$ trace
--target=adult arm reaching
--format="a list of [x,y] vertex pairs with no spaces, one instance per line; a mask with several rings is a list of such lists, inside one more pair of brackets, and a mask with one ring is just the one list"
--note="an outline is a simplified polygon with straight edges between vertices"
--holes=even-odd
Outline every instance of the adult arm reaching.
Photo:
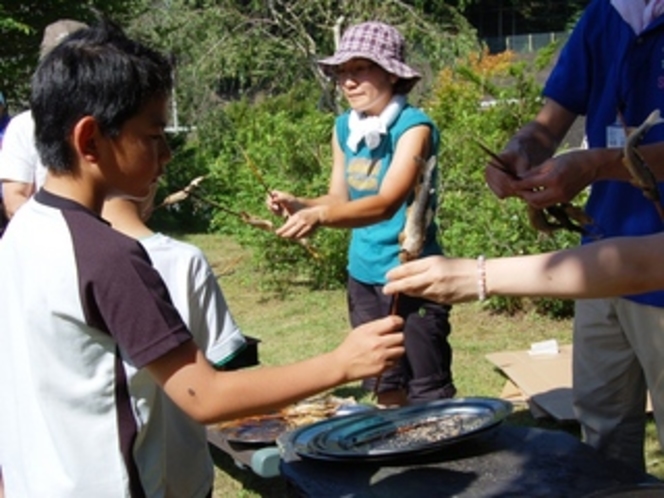
[[615,238],[571,249],[534,255],[487,259],[486,261],[467,258],[450,258],[435,256],[407,263],[396,268],[387,273],[388,282],[384,288],[386,294],[404,293],[443,303],[455,303],[476,300],[480,295],[493,296],[550,297],[557,298],[598,298],[640,293],[664,288],[664,269],[661,264],[661,246],[664,241],[664,233],[646,236]]

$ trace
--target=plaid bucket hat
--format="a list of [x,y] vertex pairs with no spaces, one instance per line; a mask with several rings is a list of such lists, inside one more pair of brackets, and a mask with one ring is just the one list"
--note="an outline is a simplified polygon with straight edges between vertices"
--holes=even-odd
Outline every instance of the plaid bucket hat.
[[361,58],[370,60],[380,66],[388,72],[397,76],[403,81],[408,92],[421,77],[419,73],[405,63],[405,40],[397,29],[385,23],[374,21],[369,21],[351,27],[344,32],[336,52],[331,56],[318,61],[318,65],[327,76],[334,77],[334,71],[336,67],[354,58]]

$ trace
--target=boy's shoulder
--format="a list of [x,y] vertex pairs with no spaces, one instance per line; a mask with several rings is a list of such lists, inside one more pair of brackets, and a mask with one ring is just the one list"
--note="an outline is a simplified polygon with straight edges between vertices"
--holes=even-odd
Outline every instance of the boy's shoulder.
[[[44,252],[71,250],[80,267],[95,272],[113,273],[121,265],[128,264],[127,256],[147,260],[145,252],[137,242],[115,230],[105,221],[95,213],[67,197],[56,195],[44,189],[40,189],[16,214],[7,231],[7,235],[17,231],[15,244],[29,244],[36,239],[45,239],[51,241],[50,247],[44,247]],[[25,232],[33,234],[27,241],[24,236]]]
[[140,240],[142,244],[146,249],[155,250],[161,250],[176,253],[180,255],[194,259],[200,258],[205,259],[203,251],[195,245],[190,243],[178,240],[172,237],[159,232],[157,232],[151,236]]
[[190,272],[196,272],[207,271],[210,267],[209,263],[203,251],[198,247],[190,243],[178,240],[161,233],[156,233],[150,237],[144,238],[140,242],[147,252],[155,266],[165,265],[172,266],[187,267]]
[[[31,268],[44,272],[44,277],[36,288],[44,286],[47,280],[56,286],[61,284],[89,289],[93,287],[98,290],[121,286],[122,275],[148,274],[152,270],[146,251],[134,240],[115,230],[95,213],[72,200],[41,189],[19,209],[6,230],[2,240],[11,265],[27,265]],[[154,278],[146,278],[146,282],[153,282]]]

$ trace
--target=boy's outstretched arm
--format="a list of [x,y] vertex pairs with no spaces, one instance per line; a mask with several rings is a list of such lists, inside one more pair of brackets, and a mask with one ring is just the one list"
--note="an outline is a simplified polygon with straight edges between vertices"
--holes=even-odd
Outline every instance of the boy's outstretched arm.
[[402,318],[391,316],[361,326],[351,331],[342,344],[332,351],[293,364],[227,372],[214,370],[193,341],[189,341],[166,355],[148,365],[148,369],[175,403],[194,419],[205,424],[271,411],[338,385],[376,375],[394,364],[404,353],[402,327]]

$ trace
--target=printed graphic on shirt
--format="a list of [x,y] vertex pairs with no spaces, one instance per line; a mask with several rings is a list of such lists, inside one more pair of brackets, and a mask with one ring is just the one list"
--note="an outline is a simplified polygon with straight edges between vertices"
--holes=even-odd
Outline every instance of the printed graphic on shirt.
[[358,191],[369,192],[378,192],[380,167],[379,160],[367,158],[359,157],[357,158],[352,158],[349,163],[347,169],[347,181],[350,188]]

